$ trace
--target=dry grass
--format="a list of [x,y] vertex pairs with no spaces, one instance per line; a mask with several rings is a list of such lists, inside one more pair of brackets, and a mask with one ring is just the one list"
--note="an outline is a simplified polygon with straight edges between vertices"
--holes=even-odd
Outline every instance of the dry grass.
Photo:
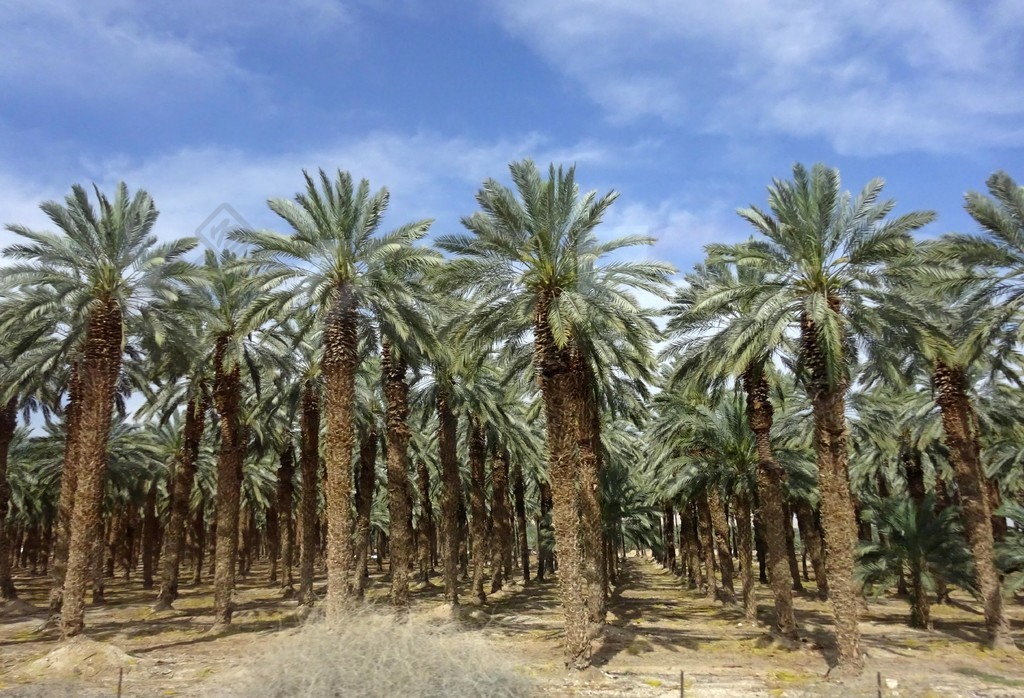
[[341,623],[312,622],[300,629],[274,638],[256,660],[242,670],[224,689],[227,696],[281,698],[293,696],[320,698],[348,696],[425,698],[459,696],[517,697],[530,695],[534,688],[532,682],[520,674],[479,635],[461,632],[454,626],[413,618],[404,621],[380,612],[360,610]]

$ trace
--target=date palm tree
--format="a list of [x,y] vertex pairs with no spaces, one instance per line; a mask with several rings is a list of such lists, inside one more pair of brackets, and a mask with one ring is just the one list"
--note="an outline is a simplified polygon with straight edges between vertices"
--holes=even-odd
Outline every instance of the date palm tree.
[[912,499],[894,497],[877,501],[865,510],[865,517],[876,525],[885,542],[863,543],[859,552],[858,578],[868,583],[875,583],[888,586],[897,575],[905,575],[911,609],[909,625],[915,628],[931,628],[929,593],[934,591],[939,581],[953,583],[971,591],[975,588],[970,552],[963,539],[957,511],[952,507],[937,512],[934,494],[928,494],[920,504]]
[[150,196],[141,189],[131,196],[125,183],[120,183],[112,200],[95,187],[96,208],[84,187],[76,185],[63,203],[46,201],[40,207],[60,233],[35,231],[21,225],[10,225],[7,229],[25,240],[6,248],[4,255],[16,261],[4,271],[9,284],[33,288],[23,318],[53,317],[53,322],[70,325],[80,338],[81,413],[76,445],[69,444],[68,451],[74,453],[75,490],[60,631],[67,638],[83,631],[85,591],[91,579],[91,551],[101,521],[107,442],[127,330],[163,337],[175,319],[162,309],[179,294],[180,282],[192,273],[192,266],[181,258],[196,245],[190,238],[159,244],[151,232],[159,214]]
[[[900,280],[882,313],[884,341],[873,347],[873,363],[897,366],[895,380],[905,382],[907,377],[927,376],[940,417],[944,439],[960,498],[964,527],[972,554],[978,590],[983,602],[989,646],[1013,648],[995,557],[993,522],[993,493],[997,491],[989,479],[983,463],[981,419],[976,399],[981,376],[1001,376],[1018,381],[1017,328],[1005,306],[993,304],[993,284],[984,282],[977,288],[955,284],[932,283],[936,271],[925,262],[907,277]],[[920,258],[927,260],[943,253],[930,243],[922,245]],[[966,277],[969,272],[952,270],[953,277]],[[882,368],[873,372],[881,376]]]
[[192,288],[190,310],[202,323],[207,335],[200,343],[209,352],[212,369],[211,396],[218,422],[219,448],[217,467],[217,536],[214,587],[216,623],[230,624],[234,607],[233,596],[237,563],[239,520],[242,491],[243,464],[251,442],[245,399],[247,386],[259,392],[261,379],[260,372],[286,359],[289,347],[283,340],[281,326],[263,323],[251,310],[262,298],[260,289],[250,283],[247,265],[233,252],[226,250],[218,254],[207,251],[202,277]]
[[185,543],[185,529],[200,450],[211,400],[209,351],[205,344],[205,319],[196,312],[193,295],[182,298],[182,313],[192,318],[192,322],[168,337],[161,347],[152,347],[148,355],[149,373],[155,384],[151,386],[143,385],[142,391],[148,400],[135,416],[155,420],[162,426],[173,424],[181,430],[173,457],[173,465],[168,485],[168,516],[163,531],[163,548],[161,558],[161,584],[154,611],[169,610],[178,596],[180,567]]
[[352,489],[352,458],[355,445],[355,380],[359,362],[360,327],[371,320],[371,313],[387,310],[390,324],[400,333],[421,321],[409,281],[439,262],[439,256],[429,249],[414,244],[426,235],[431,221],[417,221],[382,234],[378,231],[390,198],[386,188],[371,194],[369,182],[362,180],[356,187],[350,174],[339,171],[333,180],[322,170],[317,178],[304,171],[305,191],[295,195],[295,200],[271,199],[267,205],[292,228],[294,234],[284,235],[269,231],[235,230],[230,237],[251,247],[251,260],[258,272],[257,283],[275,292],[254,313],[262,319],[303,307],[322,327],[323,408],[326,418],[325,455],[327,475],[326,488],[328,533],[327,558],[328,568],[327,617],[338,617],[353,594]]
[[785,499],[783,471],[774,453],[772,434],[774,411],[770,395],[773,358],[784,350],[788,320],[766,332],[756,323],[750,301],[765,279],[761,270],[718,263],[699,265],[687,277],[665,313],[670,317],[665,331],[673,340],[663,352],[663,356],[677,358],[672,377],[673,384],[687,383],[707,389],[720,389],[730,380],[738,381],[746,396],[746,416],[758,452],[755,467],[758,512],[764,529],[768,568],[776,612],[775,633],[791,640],[796,639],[797,629],[787,567]]
[[591,662],[582,571],[584,563],[579,511],[576,421],[579,415],[577,375],[571,368],[580,328],[593,325],[593,318],[603,315],[621,324],[621,316],[635,319],[643,314],[631,290],[641,289],[659,293],[673,269],[665,264],[610,261],[606,257],[627,246],[650,244],[649,237],[631,237],[600,243],[594,231],[618,194],[612,191],[599,198],[595,192],[581,194],[575,180],[575,170],[550,167],[546,179],[531,160],[510,164],[514,190],[494,180],[486,180],[476,196],[480,210],[462,220],[469,233],[440,236],[437,245],[459,256],[447,265],[447,288],[471,291],[474,304],[466,319],[466,331],[472,341],[523,343],[532,331],[533,367],[544,400],[549,474],[554,499],[552,512],[559,558],[559,582],[566,629],[566,664],[572,668],[585,668]]
[[750,330],[777,336],[782,328],[794,328],[799,332],[798,375],[812,405],[830,598],[835,619],[840,671],[855,674],[864,669],[858,624],[859,607],[858,590],[853,578],[857,529],[848,471],[848,428],[845,413],[857,335],[867,324],[863,317],[871,313],[873,293],[886,264],[905,256],[912,246],[911,234],[935,219],[932,212],[921,211],[890,218],[896,202],[879,199],[884,183],[880,178],[870,181],[856,198],[842,191],[839,172],[818,163],[810,171],[797,163],[791,181],[774,180],[768,191],[769,212],[753,207],[738,211],[762,236],[758,239],[738,245],[709,245],[711,258],[759,269],[765,276],[751,288],[750,313],[757,321]]

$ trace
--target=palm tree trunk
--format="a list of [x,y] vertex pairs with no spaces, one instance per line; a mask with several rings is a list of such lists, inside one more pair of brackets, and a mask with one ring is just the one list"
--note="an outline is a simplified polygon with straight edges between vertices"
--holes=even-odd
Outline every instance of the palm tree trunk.
[[795,504],[795,508],[801,532],[803,545],[811,560],[819,600],[825,600],[828,596],[828,589],[821,536],[813,511],[806,499],[798,499]]
[[559,566],[558,575],[561,599],[565,621],[565,641],[566,665],[573,669],[584,669],[591,664],[591,644],[587,634],[587,608],[584,592],[583,567],[583,548],[579,513],[580,503],[575,453],[579,420],[576,382],[572,373],[567,350],[557,346],[548,323],[549,298],[541,297],[535,307],[534,358],[544,403],[547,433],[548,465],[553,501],[552,514]]
[[442,543],[442,561],[444,572],[445,601],[453,606],[458,604],[459,530],[459,513],[461,498],[461,490],[457,454],[457,418],[454,413],[450,402],[449,381],[443,371],[439,371],[436,400],[436,407],[438,418],[438,444],[442,486],[440,531]]
[[792,581],[792,589],[796,592],[802,592],[803,588],[798,561],[796,556],[795,543],[795,532],[792,524],[793,516],[791,509],[787,501],[784,507],[785,524],[784,529],[786,533],[786,548],[790,574]]
[[239,365],[226,366],[227,338],[218,338],[215,350],[214,400],[219,419],[220,445],[217,467],[217,521],[214,590],[215,624],[230,624],[234,608],[233,598],[238,557],[238,549],[242,466],[246,448],[240,416],[242,386]]
[[491,477],[492,487],[492,502],[491,511],[493,548],[491,562],[492,571],[491,594],[501,589],[506,572],[511,566],[512,555],[511,522],[508,506],[508,476],[510,455],[508,449],[500,445],[496,447],[492,461]]
[[381,364],[386,406],[387,444],[387,477],[390,524],[390,566],[392,586],[391,601],[394,606],[404,608],[408,606],[409,588],[409,567],[412,557],[413,543],[410,530],[411,510],[409,503],[409,460],[408,447],[410,436],[408,424],[408,386],[406,382],[406,363],[391,347],[388,342],[383,342]]
[[675,529],[675,517],[674,508],[671,502],[666,501],[663,506],[663,538],[664,554],[663,565],[669,570],[674,572],[676,568]]
[[930,604],[926,587],[924,586],[922,565],[910,565],[910,577],[908,589],[911,607],[910,627],[924,629],[931,629]]
[[[814,440],[817,457],[822,520],[827,553],[825,563],[828,576],[829,594],[835,620],[839,667],[844,672],[857,675],[864,669],[858,622],[861,603],[858,586],[854,579],[855,548],[858,538],[858,529],[848,470],[848,430],[845,413],[845,381],[834,382],[829,380],[825,367],[825,359],[819,347],[816,328],[806,314],[801,320],[802,353],[809,373],[808,389],[814,417]],[[839,312],[839,300],[829,299],[834,312]]]
[[199,397],[194,397],[187,402],[183,432],[182,448],[170,484],[170,510],[168,523],[165,529],[161,586],[155,610],[168,610],[178,595],[180,563],[184,548],[185,537],[184,532],[197,465],[200,445],[205,427],[205,418],[208,407],[208,401],[201,383],[198,389]]
[[71,362],[69,375],[68,401],[65,411],[66,425],[65,446],[60,483],[61,487],[58,503],[53,549],[53,561],[50,569],[51,585],[49,596],[49,611],[54,617],[60,614],[63,598],[63,588],[66,575],[71,518],[74,505],[74,495],[76,488],[76,469],[78,462],[78,448],[80,444],[80,431],[82,400],[82,385],[78,359]]
[[192,582],[194,586],[198,586],[202,580],[202,574],[206,545],[205,502],[201,501],[197,509],[193,523],[193,535],[195,546],[195,565]]
[[420,504],[420,514],[418,532],[419,564],[423,582],[428,585],[432,568],[432,542],[434,538],[434,521],[430,491],[429,471],[425,460],[419,458],[416,465],[417,477],[417,491]]
[[374,426],[361,442],[359,453],[359,469],[357,477],[355,498],[356,506],[355,540],[356,578],[356,598],[363,599],[368,578],[368,554],[370,542],[372,505],[376,484],[376,463],[378,440],[377,428]]
[[323,342],[324,346],[323,369],[325,384],[324,409],[327,420],[325,451],[326,468],[327,570],[328,575],[326,612],[329,622],[341,618],[357,588],[353,583],[352,498],[353,477],[352,458],[356,440],[355,429],[355,380],[359,362],[358,351],[358,317],[350,289],[341,288],[341,300],[332,308],[324,330]]
[[529,547],[527,535],[527,526],[525,496],[525,482],[523,476],[521,464],[517,461],[512,465],[513,494],[516,523],[519,534],[518,538],[520,563],[522,569],[524,586],[530,582],[530,570]]
[[159,519],[157,515],[157,484],[155,480],[150,484],[144,508],[142,536],[143,588],[148,590],[153,588],[154,583],[153,578],[154,571],[157,561],[159,530]]
[[[280,557],[280,587],[285,590],[285,596],[289,597],[294,593],[293,588],[294,581],[292,573],[293,555],[293,547],[292,543],[295,458],[292,441],[289,436],[280,454],[280,463],[277,474],[278,483],[275,507],[276,511],[277,531],[270,541],[272,557]],[[270,535],[268,521],[268,536]]]
[[14,436],[17,425],[17,400],[13,398],[5,405],[0,407],[0,599],[6,602],[17,598],[17,593],[11,577],[10,535],[7,524],[7,517],[11,492],[7,476],[8,458],[9,448]]
[[468,451],[470,478],[469,501],[470,505],[470,534],[472,538],[472,558],[473,564],[472,595],[481,602],[487,598],[483,588],[487,553],[487,521],[485,479],[486,439],[484,430],[478,418],[472,415],[469,420]]
[[604,532],[602,511],[600,470],[601,466],[600,415],[596,401],[594,379],[580,351],[574,351],[572,361],[578,395],[578,428],[580,482],[579,487],[581,532],[583,545],[583,572],[586,583],[588,620],[597,632],[605,625],[607,613],[606,598],[608,584],[604,556]]
[[755,580],[753,568],[753,538],[751,509],[749,499],[746,493],[736,496],[736,516],[739,557],[742,573],[742,594],[744,613],[745,618],[749,621],[756,620],[757,607],[755,593]]
[[307,378],[304,384],[301,402],[300,425],[300,464],[302,487],[299,513],[301,530],[300,571],[300,583],[297,597],[300,604],[312,607],[315,600],[313,585],[317,542],[318,484],[320,477],[320,465],[319,444],[321,407],[316,384],[313,379]]
[[701,589],[705,584],[705,576],[701,566],[696,529],[696,524],[692,506],[688,503],[679,508],[680,516],[679,528],[680,538],[680,556],[685,559],[687,577],[690,588]]
[[95,537],[101,528],[103,496],[106,472],[107,450],[117,379],[120,371],[122,351],[122,312],[116,300],[110,299],[97,305],[90,315],[87,329],[81,379],[82,399],[78,444],[73,450],[76,459],[74,503],[71,516],[67,567],[61,612],[61,636],[66,637],[77,636],[84,628],[85,595],[92,578],[91,560]]
[[1013,647],[1008,620],[1004,612],[1000,581],[995,566],[994,538],[986,478],[981,464],[979,436],[972,427],[974,421],[973,409],[966,391],[966,379],[961,369],[936,361],[934,368],[936,400],[940,409],[949,459],[954,471],[966,531],[974,562],[979,591],[983,601],[988,644],[992,647]]
[[547,536],[549,529],[552,498],[550,483],[541,479],[538,483],[539,503],[539,511],[536,523],[538,557],[537,580],[543,583],[547,571],[553,572],[553,552]]
[[699,536],[706,580],[705,596],[709,599],[716,599],[718,594],[717,578],[715,572],[714,548],[715,544],[713,537],[712,524],[708,502],[708,495],[706,491],[697,498],[695,503]]
[[756,471],[756,479],[759,497],[759,516],[764,531],[768,576],[772,588],[776,613],[775,631],[784,638],[796,639],[797,631],[792,598],[792,591],[787,579],[788,571],[786,547],[784,496],[782,485],[786,473],[775,460],[770,435],[774,413],[770,399],[768,381],[761,371],[748,370],[744,374],[743,379],[747,402],[748,420],[755,439],[758,461]]
[[[921,452],[911,445],[905,443],[901,448],[900,457],[907,485],[908,493],[911,499],[919,506],[923,503],[926,495],[926,488],[924,480],[924,472],[922,462]],[[907,434],[904,439],[910,439]]]
[[721,572],[723,587],[731,598],[735,595],[734,578],[734,569],[728,537],[729,529],[727,516],[718,488],[713,487],[708,490],[708,502],[715,545],[718,555],[719,568]]

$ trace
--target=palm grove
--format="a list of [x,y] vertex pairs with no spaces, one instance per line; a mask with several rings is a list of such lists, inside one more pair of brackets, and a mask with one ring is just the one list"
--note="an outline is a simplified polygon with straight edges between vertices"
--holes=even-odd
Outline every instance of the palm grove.
[[[217,625],[231,624],[235,584],[254,564],[298,604],[324,604],[328,618],[340,618],[363,597],[372,565],[389,573],[391,603],[404,610],[414,589],[439,575],[446,603],[479,602],[505,585],[557,581],[564,614],[566,665],[586,668],[625,555],[649,551],[687,586],[757,616],[756,584],[768,584],[774,602],[772,631],[784,641],[798,637],[792,594],[806,583],[832,604],[838,662],[845,672],[862,668],[858,623],[865,594],[889,590],[906,596],[911,626],[928,627],[930,605],[958,589],[978,597],[990,646],[1012,647],[1005,607],[1024,578],[1019,322],[1024,300],[1024,190],[1002,172],[965,200],[978,231],[932,238],[915,234],[935,219],[930,212],[897,213],[876,179],[855,196],[842,190],[838,172],[819,165],[770,184],[767,208],[741,209],[753,236],[743,244],[707,246],[706,259],[676,284],[669,264],[631,260],[651,238],[602,238],[598,226],[618,195],[581,192],[573,168],[541,170],[527,160],[510,165],[512,187],[487,179],[461,233],[428,236],[430,220],[381,229],[390,196],[343,172],[306,174],[301,194],[268,202],[283,232],[237,229],[229,251],[197,253],[193,238],[160,243],[151,232],[159,214],[149,194],[119,185],[112,196],[76,186],[63,202],[42,203],[53,232],[9,225],[17,241],[5,249],[0,314],[0,586],[7,603],[18,598],[13,573],[50,575],[50,611],[64,638],[83,633],[87,595],[102,604],[105,578],[138,573],[160,609],[172,607],[180,586],[212,579]],[[319,597],[313,577],[326,564],[326,594]],[[644,307],[637,293],[664,300],[660,312]]]

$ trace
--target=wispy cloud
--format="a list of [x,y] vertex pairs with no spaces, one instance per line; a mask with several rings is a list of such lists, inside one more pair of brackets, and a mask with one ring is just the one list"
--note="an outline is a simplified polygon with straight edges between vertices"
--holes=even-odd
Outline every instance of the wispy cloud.
[[0,17],[0,84],[8,94],[42,94],[53,100],[73,99],[78,104],[108,105],[115,99],[123,111],[136,111],[148,104],[180,104],[228,87],[259,88],[261,76],[237,55],[255,35],[274,36],[277,41],[326,35],[352,23],[345,5],[334,0],[301,0],[291,3],[230,1],[212,3],[190,0],[165,5],[127,0],[8,0]]
[[1011,0],[970,5],[952,0],[924,0],[910,4],[870,0],[839,0],[830,4],[804,0],[720,0],[711,4],[694,0],[656,0],[627,4],[614,0],[492,0],[503,25],[580,83],[613,121],[653,116],[702,130],[750,137],[759,133],[825,138],[841,153],[875,154],[908,150],[959,151],[979,146],[1023,144],[1024,75],[1021,71],[1024,12]]
[[[386,185],[392,196],[388,221],[395,226],[411,219],[434,218],[437,230],[450,231],[459,225],[459,217],[475,209],[474,195],[485,177],[507,180],[507,162],[532,156],[542,166],[550,162],[576,163],[596,168],[619,160],[614,151],[586,141],[574,145],[556,144],[537,134],[485,142],[427,134],[378,133],[313,149],[272,154],[257,154],[225,148],[184,149],[138,162],[124,156],[66,167],[67,184],[58,182],[53,175],[43,183],[0,163],[0,210],[4,223],[14,222],[46,226],[36,208],[40,200],[64,197],[73,182],[96,182],[107,191],[120,179],[133,188],[145,188],[154,198],[161,213],[156,232],[163,237],[191,236],[220,205],[227,204],[246,222],[257,227],[279,227],[280,221],[265,206],[269,197],[290,197],[303,188],[302,170],[347,170],[358,178],[367,178],[375,189]],[[8,244],[14,236],[0,231],[0,243]]]

